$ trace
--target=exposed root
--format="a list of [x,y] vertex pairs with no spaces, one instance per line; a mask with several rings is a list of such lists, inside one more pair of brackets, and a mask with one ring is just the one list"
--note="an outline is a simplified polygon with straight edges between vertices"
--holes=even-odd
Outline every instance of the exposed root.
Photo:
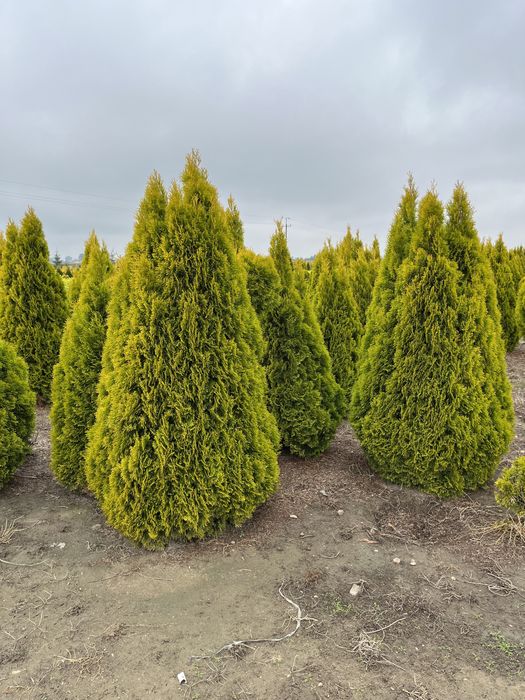
[[313,619],[308,617],[303,617],[301,609],[299,605],[286,596],[283,592],[284,582],[279,589],[279,595],[295,609],[297,614],[294,619],[296,624],[295,628],[288,633],[280,637],[248,639],[244,640],[236,640],[224,645],[212,654],[199,656],[190,656],[190,661],[197,660],[207,660],[218,656],[225,652],[229,652],[239,655],[243,655],[252,645],[266,643],[277,643],[285,640],[293,636],[297,633],[301,626],[302,621]]

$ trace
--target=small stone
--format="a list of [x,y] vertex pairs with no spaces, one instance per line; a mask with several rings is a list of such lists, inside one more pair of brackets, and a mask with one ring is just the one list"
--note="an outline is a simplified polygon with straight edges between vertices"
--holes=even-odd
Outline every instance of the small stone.
[[398,557],[394,557],[392,561],[396,564],[400,564],[401,563],[401,559]]
[[350,591],[350,595],[354,597],[355,597],[361,593],[362,589],[362,585],[360,584],[354,583],[351,588]]
[[344,514],[344,510],[343,509],[339,509],[337,512],[338,516],[342,516]]
[[101,524],[96,524],[92,526],[91,529],[94,530],[100,529],[102,527]]
[[318,685],[318,687],[323,687],[323,683],[321,682],[319,682]]
[[326,497],[328,495],[326,491],[324,490],[326,489],[321,489],[319,493],[322,495]]
[[411,566],[415,566],[416,565],[416,561],[413,559],[411,559],[410,564]]
[[290,514],[290,516],[288,516],[292,519],[298,519],[298,516],[294,514]]

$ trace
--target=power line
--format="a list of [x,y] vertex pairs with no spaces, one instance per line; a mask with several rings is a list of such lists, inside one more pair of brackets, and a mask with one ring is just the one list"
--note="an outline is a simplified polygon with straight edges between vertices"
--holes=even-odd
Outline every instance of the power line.
[[26,187],[68,194],[72,194],[99,199],[105,199],[131,205],[131,202],[123,199],[101,194],[92,194],[73,190],[50,187],[42,185],[26,183],[17,181],[13,181],[0,178],[0,183],[11,185]]

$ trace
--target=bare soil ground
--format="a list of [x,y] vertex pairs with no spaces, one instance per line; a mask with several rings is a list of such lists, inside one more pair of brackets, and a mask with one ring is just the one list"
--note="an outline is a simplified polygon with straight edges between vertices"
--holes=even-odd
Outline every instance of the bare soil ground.
[[[525,697],[525,544],[492,527],[507,515],[494,504],[492,487],[470,496],[446,502],[382,482],[370,470],[349,425],[342,426],[330,449],[320,458],[306,461],[282,456],[282,488],[248,525],[199,544],[172,544],[160,554],[140,550],[106,526],[94,500],[87,494],[73,495],[54,481],[49,470],[49,424],[47,411],[39,410],[32,454],[0,500],[0,695],[54,700],[88,698],[280,699],[299,700],[331,698],[517,700]],[[508,357],[517,413],[517,436],[504,463],[525,450],[525,349],[523,345]],[[295,629],[301,617],[298,633],[281,642],[250,643],[202,660],[189,657],[210,655],[233,640],[280,637]],[[177,672],[185,671],[187,685],[178,685]],[[349,594],[354,582],[362,588],[357,597]]]

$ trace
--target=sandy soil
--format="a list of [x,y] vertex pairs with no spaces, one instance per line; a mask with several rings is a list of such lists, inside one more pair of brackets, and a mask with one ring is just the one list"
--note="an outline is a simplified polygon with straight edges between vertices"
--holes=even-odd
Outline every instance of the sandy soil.
[[[282,489],[247,525],[201,544],[172,544],[162,553],[141,551],[107,527],[91,496],[71,494],[55,482],[49,471],[49,424],[47,411],[39,410],[32,454],[0,500],[0,576],[0,695],[55,700],[66,698],[309,699],[333,698],[511,700],[525,697],[525,544],[508,545],[508,535],[492,527],[506,515],[494,504],[492,488],[444,504],[431,497],[384,483],[371,472],[349,426],[343,425],[327,454],[308,461],[282,456]],[[525,450],[525,345],[508,357],[517,413],[517,435],[506,461]],[[189,657],[210,655],[233,640],[280,637],[295,629],[299,611],[278,592],[300,607],[301,624],[296,634],[281,642],[251,644],[201,660]],[[177,672],[185,671],[187,685],[178,685]],[[362,587],[357,597],[349,594],[354,582]]]

